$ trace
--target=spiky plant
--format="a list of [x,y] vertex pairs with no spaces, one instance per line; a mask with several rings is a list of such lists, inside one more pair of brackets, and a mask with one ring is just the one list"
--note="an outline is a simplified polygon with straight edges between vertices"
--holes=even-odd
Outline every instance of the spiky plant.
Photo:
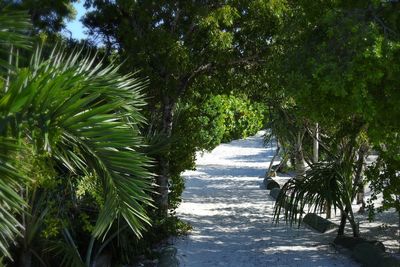
[[300,225],[302,217],[305,212],[323,212],[327,206],[332,206],[335,210],[339,210],[349,221],[353,229],[353,235],[358,236],[358,230],[351,207],[352,200],[354,196],[355,187],[353,183],[352,172],[354,168],[354,164],[338,159],[326,162],[316,163],[312,165],[301,178],[298,177],[290,180],[283,186],[277,199],[274,210],[274,221],[279,222],[282,212],[285,221],[292,225],[297,223]]

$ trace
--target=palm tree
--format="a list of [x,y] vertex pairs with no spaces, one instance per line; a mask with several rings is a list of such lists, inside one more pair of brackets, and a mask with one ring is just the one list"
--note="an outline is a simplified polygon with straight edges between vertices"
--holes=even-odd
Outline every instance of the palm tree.
[[1,203],[0,216],[0,252],[7,257],[11,257],[9,250],[10,242],[23,234],[26,229],[20,218],[29,211],[27,204],[21,196],[21,190],[33,183],[32,178],[16,167],[23,149],[30,149],[35,157],[43,157],[49,162],[48,166],[63,166],[64,170],[74,175],[66,176],[54,175],[54,179],[69,177],[68,179],[80,179],[84,176],[96,177],[100,182],[100,188],[104,201],[101,206],[92,234],[94,238],[104,237],[115,222],[122,218],[138,237],[150,222],[144,207],[153,204],[149,195],[152,191],[152,175],[147,171],[151,161],[138,151],[143,143],[138,127],[145,121],[139,110],[145,103],[141,93],[144,83],[130,75],[122,76],[118,74],[118,66],[105,66],[96,60],[95,56],[83,55],[81,51],[74,51],[68,54],[60,49],[54,49],[49,58],[43,60],[40,48],[36,49],[28,67],[20,68],[15,64],[18,58],[16,50],[29,48],[30,41],[25,34],[30,25],[24,13],[10,12],[3,9],[0,13],[0,51],[2,55],[9,54],[9,60],[0,61],[1,73],[0,94],[0,199]]
[[[301,179],[296,178],[290,180],[283,186],[276,203],[274,213],[274,219],[277,223],[284,208],[284,219],[291,224],[298,222],[300,224],[302,216],[305,210],[316,212],[321,212],[332,205],[335,210],[341,211],[341,221],[337,235],[344,235],[344,229],[347,219],[350,223],[354,237],[359,237],[359,229],[352,210],[352,203],[359,189],[359,186],[365,153],[365,142],[358,140],[364,126],[360,127],[354,127],[355,130],[348,136],[339,138],[336,136],[331,138],[341,141],[336,143],[337,149],[336,153],[329,151],[329,157],[324,161],[311,164],[309,169],[305,173]],[[326,143],[323,147],[327,148]]]
[[307,170],[302,179],[291,179],[283,186],[276,203],[274,212],[275,220],[277,223],[284,208],[284,219],[292,224],[297,222],[300,223],[305,210],[316,212],[322,212],[328,206],[333,206],[335,210],[339,209],[344,216],[348,219],[353,229],[354,236],[358,235],[357,225],[351,208],[352,196],[352,179],[348,172],[348,167],[345,162],[337,161],[314,163],[309,170]]

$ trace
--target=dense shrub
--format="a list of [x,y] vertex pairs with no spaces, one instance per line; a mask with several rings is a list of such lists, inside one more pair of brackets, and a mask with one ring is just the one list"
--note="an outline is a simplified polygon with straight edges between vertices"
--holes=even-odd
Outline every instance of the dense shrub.
[[225,128],[225,132],[222,141],[226,142],[230,141],[234,139],[244,138],[254,134],[259,130],[265,126],[266,114],[266,110],[264,105],[258,102],[253,103],[248,99],[244,97],[239,97],[231,95],[232,96],[224,96],[222,100],[225,112],[224,114]]

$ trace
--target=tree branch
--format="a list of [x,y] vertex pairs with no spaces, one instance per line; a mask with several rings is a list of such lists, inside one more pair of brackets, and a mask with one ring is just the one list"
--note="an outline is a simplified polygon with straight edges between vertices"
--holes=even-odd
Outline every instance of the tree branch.
[[[199,75],[206,72],[214,70],[219,66],[216,63],[210,62],[199,66],[193,71],[189,74],[184,76],[181,80],[181,85],[178,91],[178,97],[182,96],[186,91],[192,81]],[[246,65],[250,65],[258,63],[265,61],[261,59],[258,55],[253,55],[255,56],[246,57],[230,61],[223,65],[224,66],[229,66],[234,67],[232,66]]]

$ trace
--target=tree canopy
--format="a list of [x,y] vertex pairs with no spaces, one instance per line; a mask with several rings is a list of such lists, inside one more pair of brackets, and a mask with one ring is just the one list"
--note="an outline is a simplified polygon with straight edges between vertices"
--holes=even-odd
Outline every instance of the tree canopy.
[[66,20],[74,19],[76,12],[75,8],[73,7],[73,3],[77,2],[77,0],[60,0],[55,1],[49,0],[23,0],[19,1],[9,0],[3,0],[0,5],[0,7],[8,6],[23,11],[28,11],[31,20],[36,30],[40,31],[44,31],[50,33],[56,33],[60,31],[65,28],[65,24]]
[[[114,2],[98,0],[85,1],[87,7],[95,8],[85,16],[84,23],[91,31],[101,36],[110,53],[116,49],[119,58],[123,59],[125,69],[130,71],[140,69],[142,74],[148,77],[150,82],[148,90],[149,112],[153,128],[168,138],[172,135],[175,121],[174,115],[180,102],[185,100],[193,89],[206,90],[193,84],[199,81],[225,75],[236,76],[234,88],[239,88],[243,82],[241,72],[248,71],[265,62],[275,35],[279,29],[286,6],[286,1],[156,1],[118,1]],[[167,206],[167,179],[171,174],[169,170],[170,162],[176,159],[166,156],[161,156],[158,161],[160,166],[160,175],[158,181],[164,210]],[[189,128],[185,134],[191,135]],[[177,174],[184,170],[180,169]]]

